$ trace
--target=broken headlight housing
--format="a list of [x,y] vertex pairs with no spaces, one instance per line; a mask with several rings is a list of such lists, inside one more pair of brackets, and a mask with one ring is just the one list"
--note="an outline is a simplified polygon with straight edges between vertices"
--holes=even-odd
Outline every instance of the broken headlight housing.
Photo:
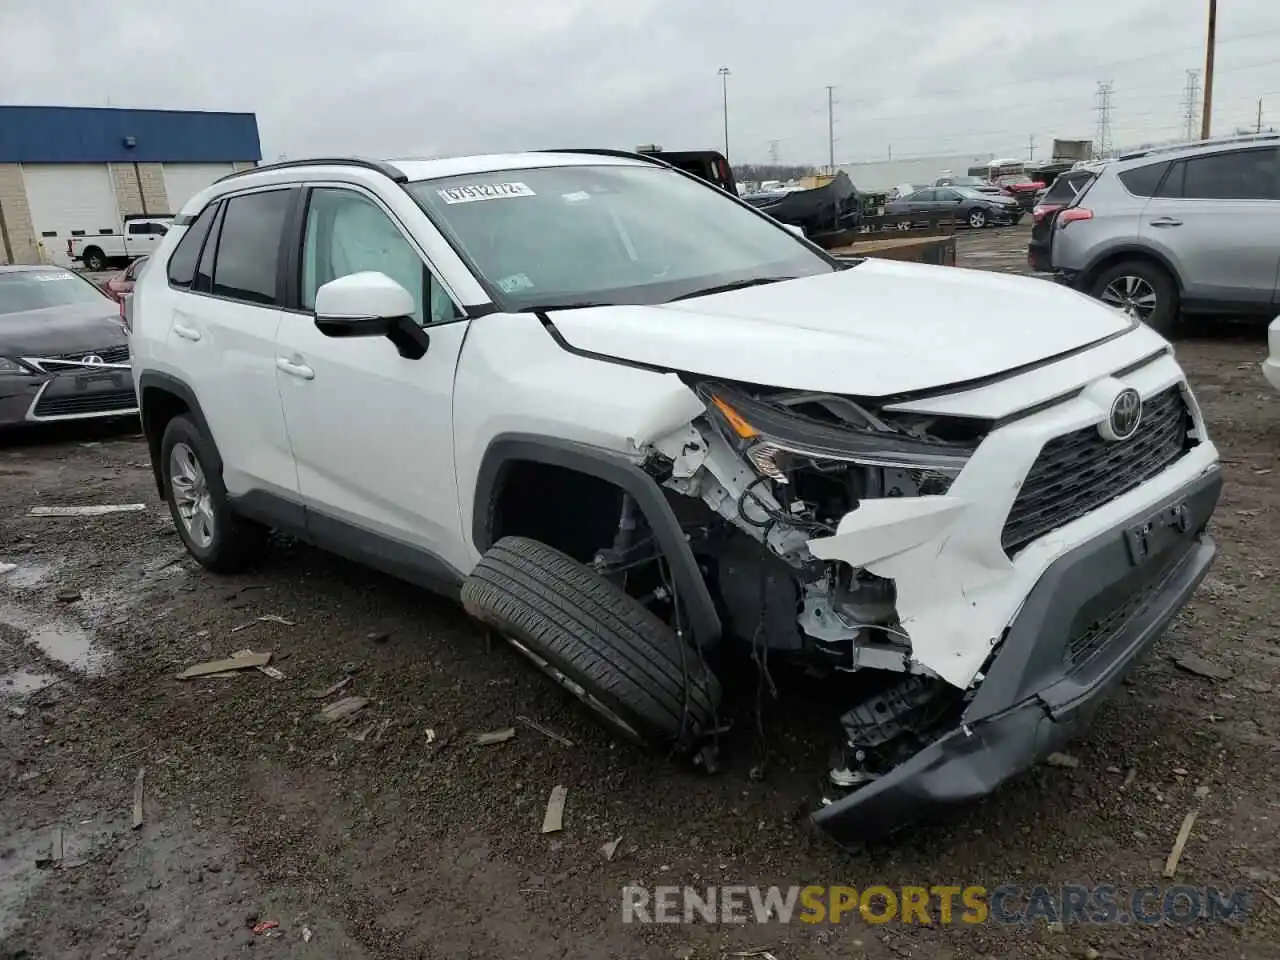
[[[717,427],[761,476],[778,484],[795,486],[804,483],[806,475],[849,478],[852,497],[935,495],[945,494],[974,451],[981,434],[980,425],[972,421],[939,421],[935,418],[883,419],[850,398],[831,394],[779,391],[762,396],[721,384],[704,383],[698,389]],[[857,476],[849,477],[849,468],[855,469]]]

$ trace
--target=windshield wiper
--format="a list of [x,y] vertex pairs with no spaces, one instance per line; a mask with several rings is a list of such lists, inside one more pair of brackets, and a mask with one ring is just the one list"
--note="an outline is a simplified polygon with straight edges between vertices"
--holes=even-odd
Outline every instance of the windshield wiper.
[[673,302],[745,288],[755,286],[769,284],[791,280],[797,278],[788,276],[779,276],[777,277],[760,277],[730,282],[693,291],[673,298],[668,302]]

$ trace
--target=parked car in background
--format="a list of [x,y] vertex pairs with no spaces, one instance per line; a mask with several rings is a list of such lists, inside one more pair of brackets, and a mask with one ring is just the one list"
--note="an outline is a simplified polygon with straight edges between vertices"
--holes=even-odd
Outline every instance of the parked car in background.
[[1280,134],[1261,134],[1154,149],[1128,155],[1095,168],[1096,175],[1066,208],[1057,213],[1051,241],[1051,264],[1060,279],[1120,309],[1166,334],[1172,331],[1181,312],[1274,317],[1280,261]]
[[56,421],[137,415],[127,335],[118,317],[116,304],[89,280],[67,269],[45,266],[0,266],[0,427]]
[[1028,264],[1030,268],[1039,272],[1052,272],[1050,251],[1056,215],[1082,191],[1095,175],[1091,170],[1082,169],[1070,171],[1059,176],[1032,209],[1032,232],[1028,247]]
[[149,260],[149,256],[140,256],[135,260],[123,271],[111,277],[102,285],[104,292],[113,299],[120,302],[126,294],[131,293],[139,273]]
[[957,221],[975,229],[997,224],[1015,224],[1022,218],[1023,211],[1016,201],[1004,196],[984,192],[966,187],[942,187],[925,189],[886,204],[885,209],[886,214],[905,214],[938,215],[952,213]]
[[944,176],[937,179],[934,184],[935,187],[964,187],[995,195],[1003,195],[1007,192],[997,185],[981,177],[973,176]]
[[1268,333],[1268,356],[1262,365],[1262,371],[1266,379],[1275,390],[1280,391],[1280,316],[1271,322]]
[[125,217],[122,233],[70,238],[67,242],[67,257],[91,271],[101,271],[112,265],[124,264],[138,257],[152,252],[166,233],[173,218],[168,214],[158,215],[130,215]]

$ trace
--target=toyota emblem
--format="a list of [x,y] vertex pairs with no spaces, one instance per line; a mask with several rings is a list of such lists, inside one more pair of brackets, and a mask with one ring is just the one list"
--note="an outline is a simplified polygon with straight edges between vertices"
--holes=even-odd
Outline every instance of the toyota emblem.
[[1112,401],[1107,417],[1099,426],[1099,430],[1104,439],[1114,442],[1126,440],[1132,437],[1137,431],[1142,419],[1142,397],[1136,390],[1128,386],[1120,391]]
[[81,358],[81,363],[86,366],[92,366],[103,365],[104,361],[101,356],[90,354]]

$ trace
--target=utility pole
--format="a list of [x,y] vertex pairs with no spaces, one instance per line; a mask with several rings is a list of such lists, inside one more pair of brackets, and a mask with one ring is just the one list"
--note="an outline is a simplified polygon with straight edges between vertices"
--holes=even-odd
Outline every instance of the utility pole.
[[1097,85],[1097,112],[1098,116],[1094,143],[1095,158],[1100,159],[1106,157],[1110,150],[1111,120],[1111,96],[1114,88],[1111,81],[1099,81]]
[[1260,134],[1262,129],[1263,98],[1259,98],[1257,105],[1257,116],[1256,133]]
[[834,131],[833,108],[833,86],[829,85],[826,87],[828,95],[828,128],[829,150],[829,163],[828,172],[834,175],[835,171],[834,156]]
[[1216,40],[1216,22],[1217,0],[1209,0],[1209,5],[1204,86],[1204,97],[1201,122],[1201,139],[1209,139],[1211,135],[1211,119],[1214,73],[1214,59]]
[[722,80],[723,110],[724,134],[724,154],[727,160],[729,153],[729,136],[728,119],[727,96],[727,80],[730,74],[729,68],[725,66],[721,66],[717,72]]
[[1030,134],[1028,140],[1028,153],[1027,157],[1028,161],[1034,160],[1034,149],[1035,139],[1034,134]]
[[1200,102],[1200,70],[1186,70],[1186,80],[1183,103],[1184,109],[1184,138],[1188,141],[1195,140],[1197,127],[1196,118],[1197,108]]
[[773,139],[769,141],[769,152],[770,162],[775,165],[777,165],[779,158],[779,145],[780,141],[777,139]]

